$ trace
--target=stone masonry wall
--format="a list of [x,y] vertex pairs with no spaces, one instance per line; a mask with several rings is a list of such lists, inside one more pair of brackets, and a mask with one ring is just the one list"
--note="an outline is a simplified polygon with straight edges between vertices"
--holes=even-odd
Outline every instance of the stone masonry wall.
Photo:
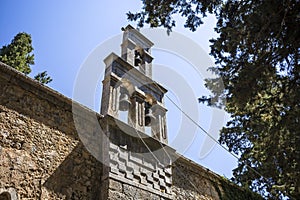
[[[13,190],[17,195],[18,199],[99,199],[100,177],[101,177],[102,165],[89,153],[80,140],[74,125],[72,113],[72,101],[50,89],[26,77],[7,66],[0,63],[0,173],[0,191]],[[87,135],[93,131],[95,125],[84,116],[77,116],[85,126]],[[84,113],[90,112],[83,107],[77,106]]]
[[201,166],[188,159],[183,157],[179,157],[173,164],[173,182],[172,191],[174,195],[174,200],[237,200],[241,200],[245,199],[250,200],[262,200],[263,198],[258,194],[254,193],[248,189],[242,188],[232,183],[226,179],[212,172],[208,169]]
[[118,181],[118,180],[111,179],[107,181],[106,184],[105,188],[107,189],[108,193],[107,195],[109,200],[164,200],[164,198],[158,195],[139,188],[123,182]]
[[173,185],[172,190],[174,194],[174,199],[197,200],[216,200],[221,199],[216,189],[211,182],[215,182],[219,186],[218,180],[218,176],[212,173],[206,169],[184,158],[180,158],[175,161],[173,169]]

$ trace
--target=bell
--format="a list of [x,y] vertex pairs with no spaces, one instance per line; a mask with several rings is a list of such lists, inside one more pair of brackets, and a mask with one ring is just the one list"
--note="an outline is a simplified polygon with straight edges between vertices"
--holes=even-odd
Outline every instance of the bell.
[[142,59],[140,57],[136,57],[134,61],[134,66],[138,66],[142,63]]
[[156,119],[156,117],[152,114],[152,110],[150,109],[146,109],[145,122],[145,126],[150,126]]
[[141,54],[137,51],[135,51],[135,57],[134,62],[134,66],[140,66],[138,65],[142,64],[143,61],[142,58]]
[[131,106],[131,100],[130,102],[128,94],[124,93],[121,93],[119,101],[119,110],[124,111],[128,111],[130,106]]

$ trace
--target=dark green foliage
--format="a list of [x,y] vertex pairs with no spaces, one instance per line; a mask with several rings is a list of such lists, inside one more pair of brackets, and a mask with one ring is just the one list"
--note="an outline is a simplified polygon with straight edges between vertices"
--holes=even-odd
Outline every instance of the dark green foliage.
[[47,71],[43,71],[45,72],[39,73],[35,76],[34,75],[34,79],[43,84],[47,84],[52,81],[52,78],[47,75]]
[[159,0],[155,1],[147,0],[142,0],[144,6],[143,7],[141,13],[130,13],[132,12],[127,13],[128,20],[138,20],[138,26],[143,28],[144,23],[150,24],[150,27],[157,27],[164,26],[169,32],[175,26],[175,22],[171,15],[178,13],[182,16],[187,18],[186,20],[185,27],[191,29],[189,30],[195,31],[197,27],[204,23],[199,15],[203,16],[202,17],[206,16],[206,12],[212,13],[222,1],[218,0],[210,1],[206,0],[202,1],[194,0],[187,1],[183,0]]
[[31,52],[33,51],[31,36],[29,34],[25,33],[18,33],[14,38],[11,43],[6,46],[3,46],[0,50],[0,61],[12,67],[25,74],[26,75],[28,75],[31,71],[30,65],[34,65],[34,56]]
[[[8,65],[25,74],[26,75],[30,74],[31,70],[31,65],[35,64],[34,63],[34,54],[31,52],[33,51],[32,42],[31,36],[29,34],[22,32],[24,33],[18,33],[14,38],[11,43],[7,45],[2,47],[0,50],[0,61]],[[46,84],[52,81],[51,77],[48,76],[46,71],[35,76],[36,80],[43,84]]]
[[[216,14],[217,20],[215,31],[219,34],[218,38],[211,40],[211,54],[215,59],[215,66],[210,69],[221,78],[224,83],[220,83],[219,79],[212,79],[206,80],[206,86],[211,90],[213,95],[209,98],[202,98],[204,102],[208,99],[211,106],[224,106],[227,112],[231,115],[231,119],[221,131],[220,143],[228,146],[229,150],[240,156],[238,167],[234,171],[233,181],[260,193],[271,199],[280,199],[287,195],[290,199],[300,199],[300,86],[300,68],[299,64],[300,44],[300,0],[248,1],[189,1],[161,0],[159,1],[143,1],[144,5],[142,13],[128,14],[130,20],[139,20],[139,25],[147,23],[154,27],[162,26],[170,30],[176,24],[172,19],[173,14],[178,13],[186,18],[186,26],[193,31],[201,24],[201,18],[207,12]],[[224,84],[224,89],[220,88],[220,84]]]

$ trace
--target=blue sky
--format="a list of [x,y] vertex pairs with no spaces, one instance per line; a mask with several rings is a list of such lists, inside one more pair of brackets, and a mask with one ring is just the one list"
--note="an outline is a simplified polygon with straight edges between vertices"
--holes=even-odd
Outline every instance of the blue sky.
[[[47,0],[43,1],[33,0],[22,1],[16,0],[1,0],[0,33],[0,46],[8,44],[18,32],[26,32],[32,35],[35,58],[35,63],[31,77],[40,72],[46,70],[53,80],[48,86],[68,97],[72,98],[77,75],[84,62],[95,49],[106,45],[108,41],[121,34],[121,27],[125,26],[129,23],[135,26],[135,23],[126,21],[126,12],[131,11],[137,11],[141,8],[141,4],[139,0],[124,0],[120,1],[114,0]],[[193,95],[185,97],[193,102],[195,106],[190,109],[195,110],[197,115],[195,120],[205,129],[211,131],[215,134],[218,132],[218,126],[215,124],[226,123],[222,117],[213,117],[214,113],[219,116],[219,111],[207,107],[202,104],[197,104],[197,97],[208,94],[208,92],[203,85],[203,78],[195,75],[189,61],[175,54],[157,49],[153,51],[154,58],[154,67],[156,71],[155,79],[169,89],[168,96],[180,105],[184,104],[178,92],[179,85],[176,86],[176,79],[174,82],[174,77],[163,76],[159,76],[159,69],[155,67],[160,65],[171,66],[184,79],[187,84],[193,88]],[[204,157],[199,156],[200,149],[213,142],[208,140],[204,133],[189,121],[187,126],[194,127],[197,133],[190,142],[188,148],[180,152],[189,158],[202,165],[219,174],[227,177],[231,177],[231,170],[237,165],[236,160],[227,152],[217,145]],[[191,40],[203,49],[208,58],[209,48],[209,39],[218,36],[212,31],[216,21],[213,17],[209,17],[206,22],[200,29],[193,33],[188,30],[183,28],[182,20],[177,18],[177,26],[174,31]],[[171,103],[167,101],[168,113],[168,131],[170,135],[170,144],[176,149],[177,145],[171,142],[180,128],[180,120],[183,121],[184,117]],[[99,101],[96,100],[95,105],[87,105],[99,113]],[[190,49],[186,54],[195,54],[194,49]],[[104,57],[99,56],[99,63],[103,63]],[[94,97],[99,100],[101,91]],[[178,48],[185,44],[178,43]],[[171,86],[172,80],[175,86]],[[189,130],[183,130],[181,134]]]

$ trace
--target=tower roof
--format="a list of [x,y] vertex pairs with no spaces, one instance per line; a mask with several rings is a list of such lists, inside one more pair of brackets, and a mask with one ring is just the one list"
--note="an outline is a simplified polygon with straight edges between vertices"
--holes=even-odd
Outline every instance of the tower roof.
[[124,28],[123,26],[121,30],[125,32],[126,31],[131,32],[129,33],[133,33],[134,34],[129,34],[127,37],[134,40],[133,37],[134,37],[139,41],[143,41],[141,42],[146,43],[148,48],[152,47],[155,44],[147,38],[139,31],[132,26],[130,25],[128,25]]

